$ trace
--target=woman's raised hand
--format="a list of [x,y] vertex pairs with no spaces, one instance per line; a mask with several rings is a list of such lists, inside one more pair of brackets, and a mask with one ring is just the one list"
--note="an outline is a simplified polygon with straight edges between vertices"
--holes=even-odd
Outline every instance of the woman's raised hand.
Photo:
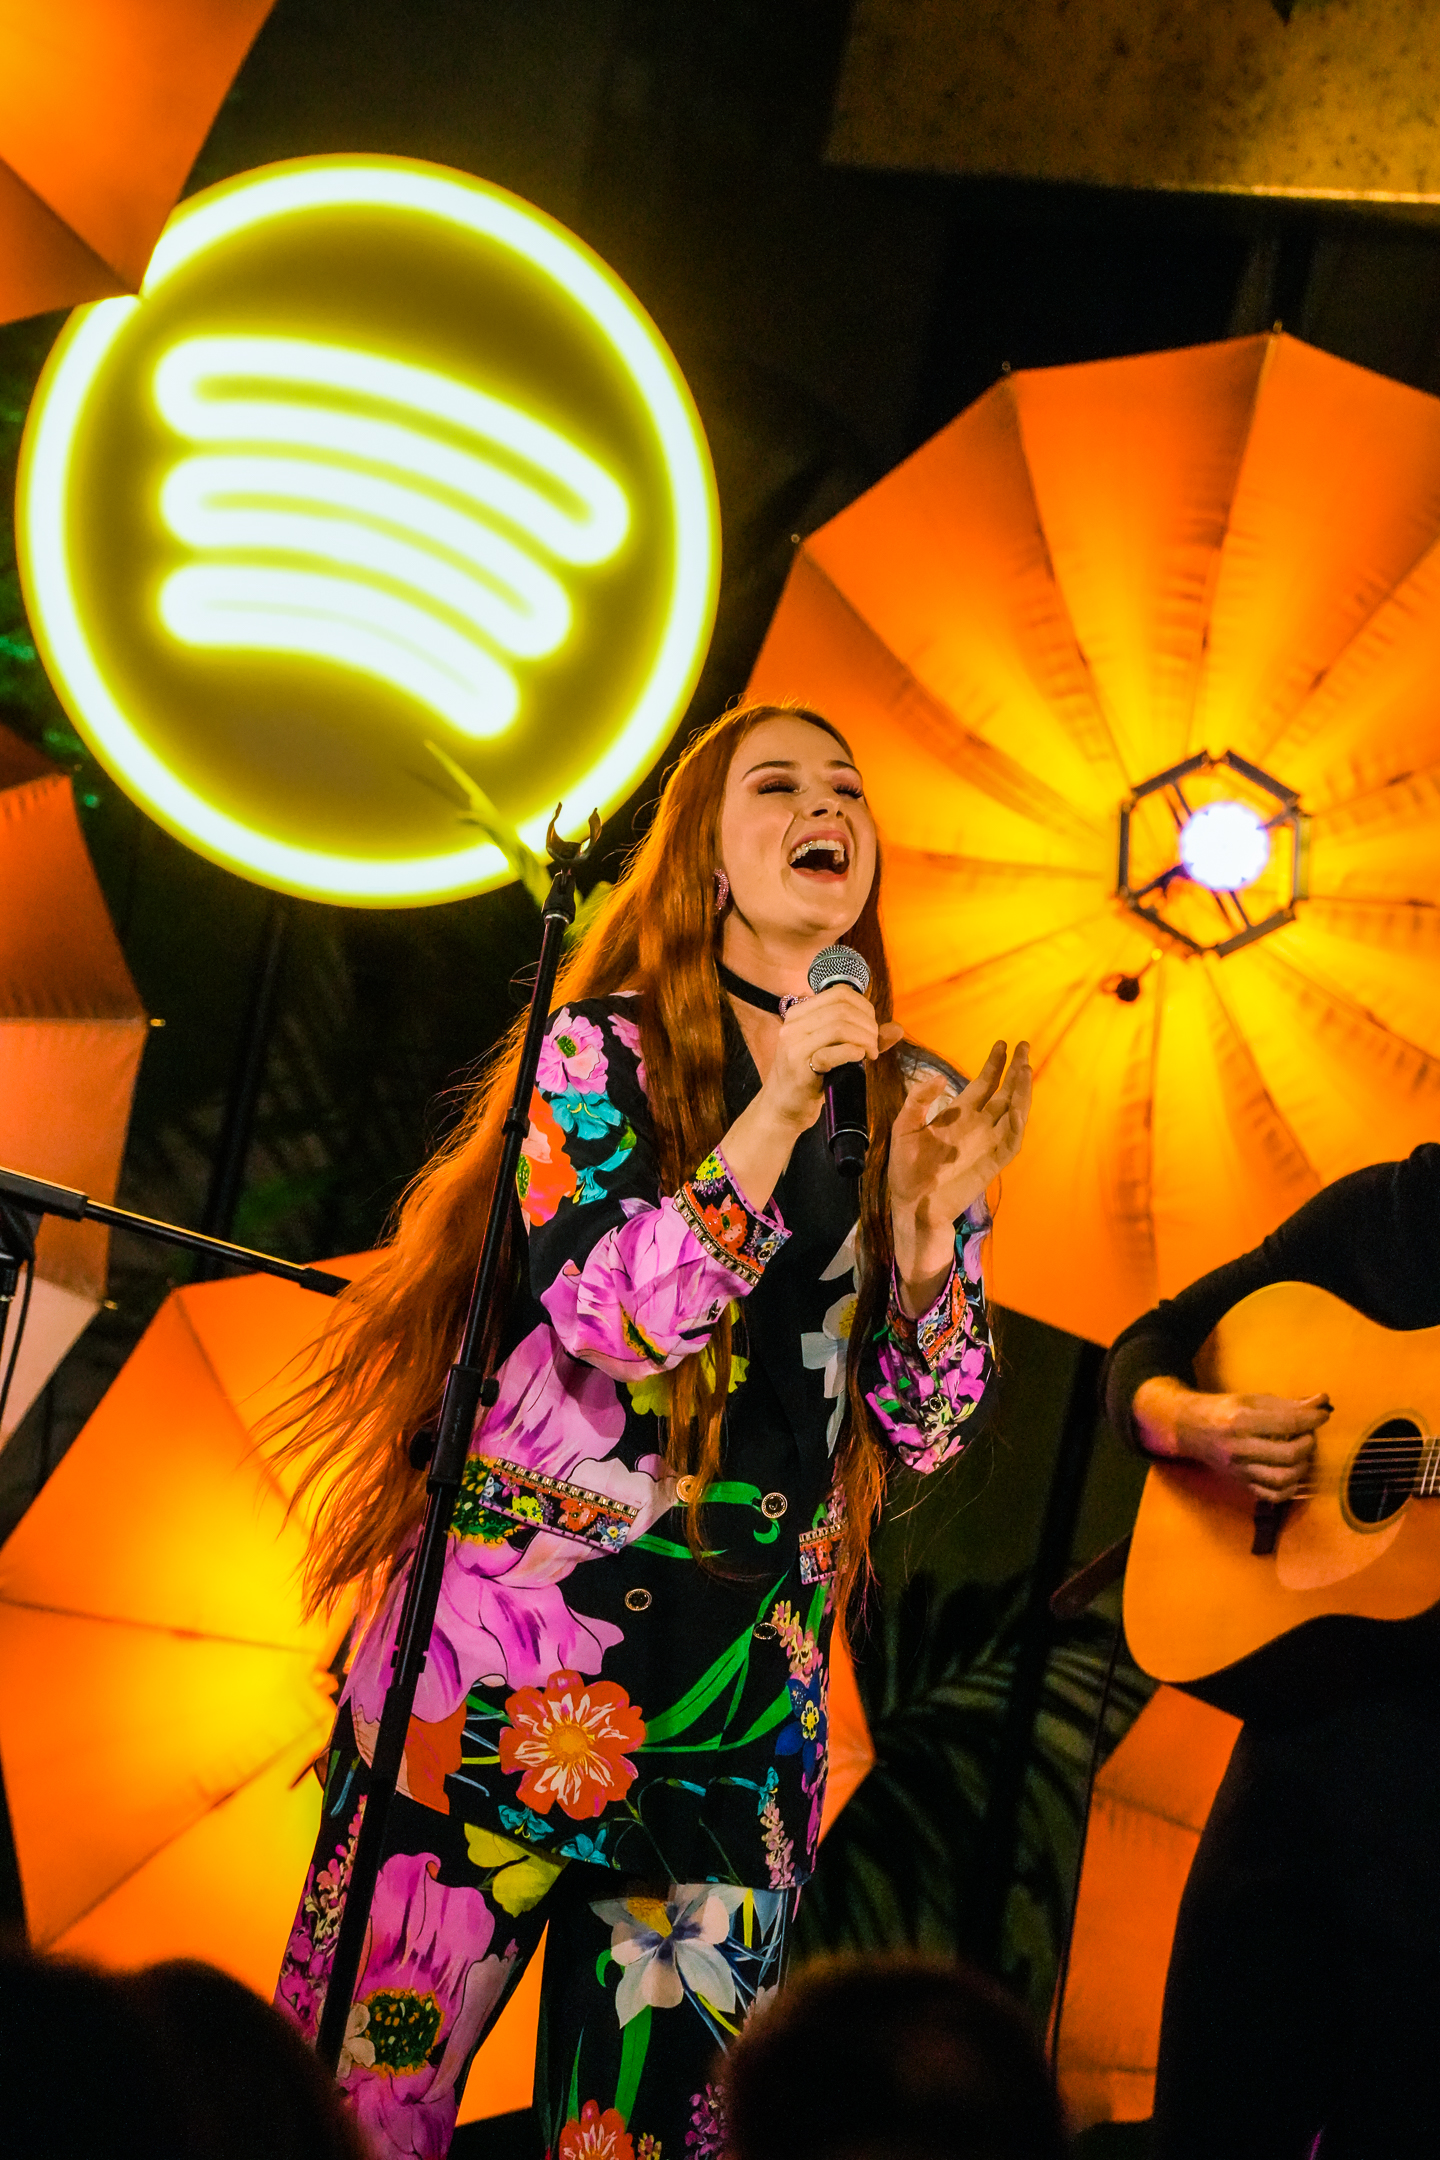
[[997,1041],[975,1079],[957,1096],[942,1074],[923,1070],[913,1079],[892,1130],[889,1169],[889,1190],[896,1259],[911,1311],[920,1311],[948,1275],[954,1240],[953,1224],[1019,1153],[1030,1109],[1032,1084],[1028,1044],[1019,1043],[1006,1068],[1006,1044]]
[[879,1023],[869,999],[846,985],[833,987],[788,1009],[780,1027],[773,1061],[762,1091],[774,1116],[798,1133],[814,1125],[822,1107],[824,1074],[842,1064],[864,1060],[872,1062],[901,1039],[904,1030],[895,1023]]

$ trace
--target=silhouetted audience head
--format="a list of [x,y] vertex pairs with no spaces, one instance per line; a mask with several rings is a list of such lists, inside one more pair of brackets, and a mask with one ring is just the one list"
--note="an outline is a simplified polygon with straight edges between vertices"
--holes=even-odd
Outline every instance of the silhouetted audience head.
[[181,2148],[172,2095],[163,2089],[159,2042],[145,2014],[113,1977],[68,1962],[37,1959],[16,1951],[0,1956],[0,2059],[6,2070],[0,2102],[0,2148],[9,2153],[45,2155],[45,2160],[152,2160],[180,2160]]
[[129,1992],[153,2024],[172,2070],[185,2151],[209,2160],[364,2160],[365,2146],[328,2073],[291,2023],[252,1991],[220,1970],[199,1962],[178,1961],[154,1965],[128,1980]]
[[731,2160],[1063,2160],[1067,2147],[1060,2110],[1035,2034],[1021,2007],[969,1967],[912,1956],[838,1958],[804,1969],[744,2028],[724,2067]]
[[365,2160],[366,2148],[324,2070],[289,2022],[240,1983],[206,1964],[184,1962],[158,1965],[136,1974],[107,1974],[73,1962],[0,1952],[0,2059],[7,2067],[0,2103],[0,2151],[53,2160],[253,2160]]

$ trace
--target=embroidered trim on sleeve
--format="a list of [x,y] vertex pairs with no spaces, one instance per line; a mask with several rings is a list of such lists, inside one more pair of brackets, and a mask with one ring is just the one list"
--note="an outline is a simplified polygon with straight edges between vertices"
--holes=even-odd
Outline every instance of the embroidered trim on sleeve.
[[956,1338],[964,1333],[969,1308],[963,1279],[958,1266],[953,1265],[948,1281],[928,1310],[916,1319],[904,1313],[900,1298],[898,1274],[893,1274],[887,1324],[896,1341],[905,1347],[917,1350],[929,1370],[935,1370]]
[[[466,1488],[475,1483],[471,1506],[527,1529],[544,1529],[582,1543],[604,1556],[624,1551],[639,1508],[500,1458],[473,1455],[467,1465]],[[472,1468],[480,1473],[472,1481]]]
[[709,1154],[675,1196],[675,1207],[710,1256],[752,1287],[789,1235],[777,1218],[756,1215],[750,1210],[718,1148]]

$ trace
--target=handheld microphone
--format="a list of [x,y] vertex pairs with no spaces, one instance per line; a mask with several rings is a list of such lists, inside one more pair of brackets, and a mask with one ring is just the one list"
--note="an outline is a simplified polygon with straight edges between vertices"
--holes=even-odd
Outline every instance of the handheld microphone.
[[[867,1074],[862,1060],[842,1063],[824,1075],[824,1136],[838,1172],[846,1178],[859,1178],[864,1168],[869,1140]],[[862,956],[846,945],[834,945],[817,954],[808,971],[809,988],[817,995],[834,985],[845,985],[866,993],[870,982],[870,969]]]

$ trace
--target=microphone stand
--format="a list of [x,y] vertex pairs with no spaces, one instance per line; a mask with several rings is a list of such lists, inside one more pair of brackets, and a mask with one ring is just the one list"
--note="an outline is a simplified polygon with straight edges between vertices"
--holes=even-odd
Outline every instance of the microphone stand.
[[[203,1254],[213,1267],[238,1267],[249,1273],[264,1273],[318,1294],[333,1297],[348,1287],[346,1278],[260,1252],[215,1237],[94,1200],[82,1192],[0,1166],[0,1396],[0,1420],[7,1406],[28,1316],[35,1269],[35,1239],[40,1218],[48,1214],[71,1220],[92,1220],[145,1238]],[[22,1269],[27,1279],[15,1329],[4,1347]]]
[[50,1214],[71,1220],[89,1220],[199,1253],[216,1262],[280,1278],[308,1291],[334,1297],[349,1286],[347,1279],[300,1263],[287,1261],[202,1233],[91,1199],[82,1192],[0,1167],[0,1309],[8,1304],[16,1286],[19,1265],[33,1260],[33,1239],[25,1241],[23,1218]]
[[412,1559],[357,1842],[317,2037],[317,2055],[333,2075],[337,2069],[359,1972],[415,1695],[433,1630],[449,1530],[478,1411],[498,1398],[498,1381],[487,1368],[499,1331],[490,1326],[509,1290],[498,1281],[504,1234],[514,1199],[514,1186],[564,934],[575,916],[574,869],[594,855],[602,824],[594,811],[585,845],[560,841],[552,819],[546,841],[552,880],[542,912],[542,940],[515,1086],[502,1129],[505,1141],[488,1208],[482,1248],[458,1355],[447,1373],[435,1433],[417,1433],[410,1449],[418,1470],[428,1458],[427,1501],[418,1545]]

